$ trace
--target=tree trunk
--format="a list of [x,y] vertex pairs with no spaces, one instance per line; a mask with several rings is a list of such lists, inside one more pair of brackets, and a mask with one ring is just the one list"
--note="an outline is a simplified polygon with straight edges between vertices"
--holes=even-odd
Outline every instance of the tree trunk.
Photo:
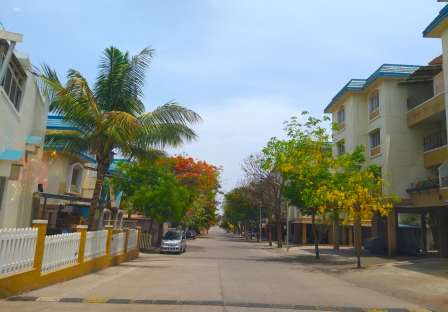
[[272,221],[273,220],[269,219],[268,224],[267,231],[268,229],[268,236],[269,246],[272,246]]
[[361,218],[359,215],[355,217],[354,229],[354,233],[355,239],[354,237],[355,243],[355,248],[357,260],[357,268],[361,268],[361,260],[362,240],[362,235],[361,222]]
[[334,218],[333,229],[333,244],[334,250],[339,250],[340,248],[340,223],[339,216],[336,216],[335,220]]
[[277,246],[278,248],[282,248],[283,244],[282,235],[282,226],[281,222],[280,217],[277,217],[276,220],[276,226],[277,242]]
[[95,181],[95,186],[89,211],[89,221],[88,219],[89,225],[89,230],[95,230],[97,227],[97,221],[95,218],[95,213],[99,206],[99,203],[101,192],[108,166],[108,162],[105,163],[104,161],[98,161],[97,174],[96,183]]
[[320,258],[319,245],[319,237],[317,227],[315,221],[315,211],[313,208],[312,217],[312,226],[313,236],[315,248],[315,258],[318,259]]

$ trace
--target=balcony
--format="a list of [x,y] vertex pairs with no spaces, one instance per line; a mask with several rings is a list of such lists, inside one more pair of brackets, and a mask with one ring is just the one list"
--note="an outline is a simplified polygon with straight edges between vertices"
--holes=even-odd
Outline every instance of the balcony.
[[424,137],[424,143],[423,147],[424,151],[424,165],[427,169],[441,164],[448,159],[448,154],[447,135],[445,130],[438,132]]
[[448,190],[441,188],[443,186],[439,184],[439,178],[428,178],[427,180],[419,181],[415,183],[411,184],[410,188],[406,190],[410,196],[411,204],[416,207],[429,207],[442,206],[446,205],[446,201],[448,198]]
[[407,120],[408,127],[413,127],[437,115],[445,110],[445,93],[443,92],[421,102],[414,98],[409,98],[407,103],[408,107]]

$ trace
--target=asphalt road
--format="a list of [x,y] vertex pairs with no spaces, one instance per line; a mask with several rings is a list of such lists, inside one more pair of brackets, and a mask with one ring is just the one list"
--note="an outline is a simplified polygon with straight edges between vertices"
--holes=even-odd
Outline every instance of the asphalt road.
[[362,311],[370,309],[418,309],[416,305],[370,289],[362,288],[340,279],[336,276],[313,270],[305,264],[298,264],[260,244],[246,242],[217,228],[212,228],[208,238],[201,238],[188,242],[187,253],[180,255],[142,254],[138,259],[79,278],[23,294],[20,301],[0,300],[0,311],[161,311],[227,311],[231,312],[236,311]]

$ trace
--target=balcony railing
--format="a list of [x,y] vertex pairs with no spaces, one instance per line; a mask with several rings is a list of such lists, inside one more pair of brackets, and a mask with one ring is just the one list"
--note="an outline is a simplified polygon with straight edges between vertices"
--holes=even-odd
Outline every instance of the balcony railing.
[[447,135],[446,131],[443,131],[435,133],[424,137],[423,148],[424,146],[424,151],[428,151],[442,146],[447,145]]
[[440,187],[448,187],[448,176],[444,176],[440,178]]
[[432,94],[421,94],[417,96],[416,95],[412,96],[409,96],[407,99],[407,107],[408,111],[416,107],[421,104],[430,99],[435,95]]
[[411,183],[411,186],[406,191],[409,193],[427,190],[439,188],[439,178],[428,178],[428,179],[415,182],[416,183]]

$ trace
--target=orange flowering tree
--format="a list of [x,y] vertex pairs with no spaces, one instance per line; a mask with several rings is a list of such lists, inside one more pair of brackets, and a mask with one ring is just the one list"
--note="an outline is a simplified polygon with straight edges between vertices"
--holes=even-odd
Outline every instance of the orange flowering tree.
[[187,226],[198,229],[207,228],[215,222],[215,214],[217,205],[216,196],[219,191],[220,186],[219,179],[220,170],[219,168],[204,161],[193,159],[192,157],[180,156],[175,156],[161,160],[167,162],[171,166],[178,181],[190,190],[191,204],[184,218],[184,222]]

